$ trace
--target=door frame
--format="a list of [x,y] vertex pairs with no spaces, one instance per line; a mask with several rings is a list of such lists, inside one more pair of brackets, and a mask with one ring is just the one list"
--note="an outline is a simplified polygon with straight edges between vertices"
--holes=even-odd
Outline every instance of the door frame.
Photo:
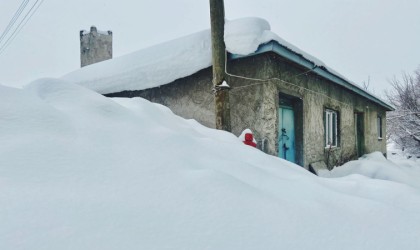
[[302,166],[304,166],[304,158],[303,127],[303,102],[301,98],[286,94],[282,92],[278,92],[278,98],[276,114],[277,118],[276,131],[276,142],[277,140],[276,146],[277,156],[279,156],[280,149],[281,145],[279,143],[279,133],[281,128],[279,128],[280,121],[279,120],[279,109],[282,107],[287,107],[292,109],[294,113],[295,151],[295,164]]
[[365,154],[365,126],[364,121],[365,117],[363,112],[356,112],[354,113],[355,127],[355,144],[357,157],[360,157]]

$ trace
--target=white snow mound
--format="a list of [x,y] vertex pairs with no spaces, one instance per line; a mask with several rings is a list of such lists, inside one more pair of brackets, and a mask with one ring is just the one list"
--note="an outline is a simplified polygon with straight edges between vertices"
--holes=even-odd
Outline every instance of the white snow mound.
[[324,177],[341,177],[358,174],[369,178],[390,181],[404,184],[420,189],[420,164],[415,164],[415,161],[400,160],[393,162],[388,160],[379,152],[369,154],[365,155],[358,160],[349,162],[328,172],[323,172]]
[[298,166],[245,145],[230,133],[206,128],[194,121],[182,119],[163,106],[154,104],[140,98],[126,99],[109,99],[73,83],[54,79],[41,79],[20,90],[0,86],[0,228],[0,249],[54,250],[59,249],[97,250],[132,249],[313,249],[417,249],[420,244],[420,190],[398,183],[351,176],[343,178],[319,178]]
[[232,53],[242,55],[247,55],[256,51],[261,44],[268,42],[275,39],[276,35],[270,31],[270,25],[266,20],[258,18],[245,18],[226,22],[225,29],[225,34],[224,38],[227,50]]

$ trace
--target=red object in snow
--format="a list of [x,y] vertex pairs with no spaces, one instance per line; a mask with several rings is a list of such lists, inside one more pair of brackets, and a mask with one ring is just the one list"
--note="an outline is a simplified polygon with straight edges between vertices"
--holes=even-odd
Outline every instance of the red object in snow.
[[244,144],[255,147],[257,146],[257,144],[253,142],[253,134],[251,133],[246,133],[245,136],[245,140],[244,142],[243,140]]

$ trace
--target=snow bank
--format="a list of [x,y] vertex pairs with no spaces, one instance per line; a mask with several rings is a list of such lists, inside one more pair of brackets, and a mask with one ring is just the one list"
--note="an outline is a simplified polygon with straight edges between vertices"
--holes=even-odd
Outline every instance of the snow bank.
[[177,117],[168,109],[139,98],[127,99],[109,99],[72,83],[53,79],[42,79],[21,90],[0,86],[0,238],[0,249],[56,250],[61,249],[210,249],[417,249],[420,244],[420,195],[418,190],[392,181],[381,181],[358,177],[329,179],[317,177],[298,166],[246,146],[231,134],[206,128],[194,121]]
[[356,174],[368,177],[369,178],[390,181],[408,185],[415,188],[420,189],[420,163],[410,160],[402,160],[400,159],[392,161],[388,160],[379,152],[375,152],[362,157],[358,160],[349,162],[340,167],[335,168],[329,172],[322,172],[324,177],[342,177]]

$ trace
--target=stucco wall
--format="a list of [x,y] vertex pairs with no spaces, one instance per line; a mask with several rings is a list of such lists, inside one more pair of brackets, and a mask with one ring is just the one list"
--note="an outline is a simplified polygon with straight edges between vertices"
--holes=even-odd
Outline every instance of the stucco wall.
[[[310,163],[321,161],[327,162],[331,166],[339,164],[357,157],[356,143],[355,112],[364,113],[365,141],[365,152],[379,151],[386,154],[386,147],[385,140],[378,140],[377,133],[376,117],[380,114],[383,118],[383,134],[385,134],[385,113],[382,108],[371,102],[305,69],[290,63],[273,53],[264,54],[235,60],[228,65],[227,70],[230,75],[226,77],[229,84],[232,88],[230,95],[232,133],[238,135],[246,128],[250,128],[254,133],[257,140],[266,140],[265,152],[274,155],[278,155],[278,122],[279,92],[293,98],[296,116],[295,123],[297,134],[296,141],[297,163],[307,168]],[[113,94],[107,96],[120,96],[129,97],[140,96],[150,100],[170,107],[174,113],[186,118],[192,118],[209,127],[215,127],[214,106],[214,97],[212,93],[211,68],[200,71],[190,76],[160,87],[141,91],[130,91]],[[325,147],[324,130],[324,111],[327,108],[335,110],[339,113],[339,147],[329,149]],[[254,78],[256,79],[246,79],[242,77]]]
[[127,91],[106,95],[112,97],[142,97],[153,102],[162,104],[170,108],[174,113],[187,119],[194,119],[208,127],[215,128],[214,97],[212,90],[211,67],[198,72],[191,76],[179,79],[171,83],[155,88],[137,91]]
[[[274,54],[270,54],[274,69],[274,77],[284,80],[275,82],[278,91],[301,98],[303,102],[303,126],[304,166],[307,167],[311,163],[319,161],[324,161],[331,167],[335,165],[340,165],[349,160],[357,158],[356,141],[355,116],[356,112],[363,113],[364,119],[364,136],[365,153],[376,151],[386,153],[386,144],[385,140],[378,140],[376,119],[379,114],[383,117],[383,133],[385,133],[385,121],[386,113],[381,107],[368,100],[315,74],[288,62]],[[331,148],[325,148],[324,111],[327,108],[337,111],[339,116],[339,147]]]

